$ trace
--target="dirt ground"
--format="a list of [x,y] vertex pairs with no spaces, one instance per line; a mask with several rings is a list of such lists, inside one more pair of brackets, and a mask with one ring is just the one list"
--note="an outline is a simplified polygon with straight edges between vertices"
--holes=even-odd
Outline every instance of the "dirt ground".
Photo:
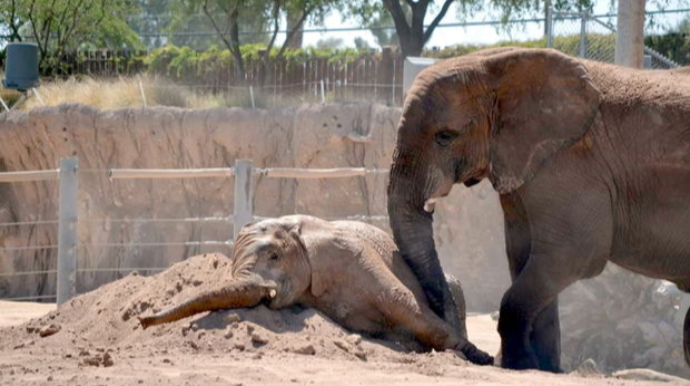
[[[248,310],[227,311],[204,314],[174,323],[144,330],[139,327],[136,316],[154,312],[176,303],[227,276],[228,260],[221,255],[210,254],[191,258],[158,275],[147,278],[133,274],[69,301],[58,309],[51,305],[28,303],[0,302],[0,385],[247,385],[325,384],[334,385],[520,385],[526,384],[560,385],[627,385],[690,384],[685,380],[646,370],[631,370],[605,375],[586,368],[567,375],[556,375],[533,371],[518,372],[472,365],[451,352],[410,353],[395,344],[367,338],[347,332],[317,312],[307,309],[269,310],[264,307]],[[480,347],[491,353],[496,353],[500,344],[494,322],[489,315],[473,315],[468,318],[469,337]]]

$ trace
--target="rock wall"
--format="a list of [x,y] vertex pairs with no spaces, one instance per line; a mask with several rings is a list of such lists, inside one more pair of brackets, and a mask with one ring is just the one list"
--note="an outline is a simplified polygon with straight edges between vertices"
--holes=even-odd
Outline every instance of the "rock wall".
[[[230,254],[228,247],[194,247],[178,245],[163,247],[133,247],[126,244],[231,239],[232,224],[224,222],[122,222],[118,219],[230,216],[233,206],[233,179],[217,178],[177,180],[109,180],[103,170],[109,168],[195,168],[232,166],[239,158],[250,158],[256,167],[348,167],[389,168],[395,141],[395,128],[401,110],[372,104],[342,104],[338,105],[312,105],[282,110],[220,109],[190,110],[173,108],[127,109],[101,112],[79,104],[0,114],[0,171],[55,169],[61,157],[79,157],[80,167],[78,246],[80,268],[161,267],[199,253],[217,251]],[[680,336],[687,298],[660,282],[633,275],[613,267],[599,278],[575,284],[561,298],[564,365],[571,370],[590,356],[606,371],[632,366],[644,366],[688,376],[683,362]],[[437,207],[434,226],[437,244],[444,268],[462,280],[469,311],[490,311],[498,309],[502,293],[510,286],[503,235],[502,214],[496,193],[486,181],[470,189],[458,186]],[[331,219],[358,214],[386,215],[386,174],[358,178],[327,180],[298,180],[255,177],[255,213],[260,216],[277,216],[301,212]],[[54,224],[10,226],[1,224],[16,221],[52,220],[57,218],[57,181],[0,184],[0,248],[57,244],[57,228]],[[55,294],[55,274],[2,277],[3,273],[56,269],[56,249],[17,252],[0,250],[0,298]],[[78,277],[78,291],[85,292],[127,273],[81,273]],[[387,221],[373,223],[389,231]]]

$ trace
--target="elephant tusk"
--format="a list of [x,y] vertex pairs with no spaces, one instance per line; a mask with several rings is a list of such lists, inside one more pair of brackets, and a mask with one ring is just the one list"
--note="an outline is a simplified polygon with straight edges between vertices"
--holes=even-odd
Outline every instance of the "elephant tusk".
[[433,213],[435,208],[435,205],[438,200],[440,200],[440,198],[431,198],[427,200],[426,201],[424,205],[424,210],[429,213]]
[[272,299],[276,297],[277,295],[277,293],[275,289],[271,289],[269,292],[269,297]]

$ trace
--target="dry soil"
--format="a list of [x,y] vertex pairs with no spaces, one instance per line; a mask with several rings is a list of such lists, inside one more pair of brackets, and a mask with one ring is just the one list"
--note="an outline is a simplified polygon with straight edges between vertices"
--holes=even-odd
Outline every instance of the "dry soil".
[[[471,365],[452,352],[410,353],[391,343],[367,338],[344,330],[319,313],[308,309],[288,309],[274,312],[262,306],[251,310],[223,311],[200,315],[170,324],[141,330],[136,317],[159,310],[183,300],[226,277],[229,261],[223,255],[209,254],[188,259],[155,276],[143,277],[134,273],[76,298],[57,308],[43,304],[0,302],[0,385],[7,385],[272,385],[303,384],[354,385],[557,385],[657,385],[661,383],[688,384],[685,380],[646,370],[630,370],[606,376],[587,366],[577,372],[561,375],[530,371],[519,372]],[[489,315],[475,315],[468,318],[469,336],[480,347],[492,353],[498,350],[499,340],[495,330],[495,323]]]

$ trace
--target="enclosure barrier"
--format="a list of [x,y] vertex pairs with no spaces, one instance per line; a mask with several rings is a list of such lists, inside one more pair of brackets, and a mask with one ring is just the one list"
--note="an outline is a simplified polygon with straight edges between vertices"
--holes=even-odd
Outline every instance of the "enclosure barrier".
[[[556,49],[567,54],[597,61],[611,63],[615,63],[615,37],[617,33],[616,27],[608,20],[616,15],[595,15],[589,12],[581,12],[561,11],[550,8],[547,11],[546,25],[547,39],[547,47]],[[661,54],[650,47],[644,46],[645,62],[645,69],[670,69],[679,67],[679,64]],[[567,37],[577,37],[576,41]]]
[[[112,169],[80,170],[77,158],[66,158],[61,160],[59,169],[49,170],[0,173],[0,183],[15,183],[59,180],[58,220],[21,221],[6,223],[0,223],[0,227],[36,225],[58,225],[58,243],[54,245],[31,245],[16,247],[0,247],[0,252],[12,252],[57,249],[57,269],[49,270],[0,273],[0,278],[52,274],[57,274],[57,289],[55,295],[10,298],[5,300],[38,300],[55,298],[58,305],[67,301],[76,295],[77,273],[85,272],[162,271],[168,267],[78,268],[78,248],[77,227],[79,223],[101,223],[105,221],[113,223],[204,222],[226,222],[234,225],[234,236],[232,240],[220,241],[200,241],[133,243],[111,243],[87,244],[91,246],[104,248],[115,247],[213,246],[231,246],[240,229],[249,222],[265,218],[254,214],[252,203],[254,198],[253,187],[253,176],[261,176],[266,178],[299,179],[327,179],[361,177],[370,174],[388,174],[388,169],[349,168],[315,169],[293,168],[254,168],[250,160],[237,160],[233,168],[175,169]],[[223,178],[234,177],[234,201],[233,214],[223,217],[108,219],[80,219],[78,215],[78,201],[79,177],[80,173],[102,173],[111,180],[124,179],[176,179],[199,178]],[[367,216],[363,215],[352,215],[343,219],[362,221],[385,221],[388,217],[384,215]]]

